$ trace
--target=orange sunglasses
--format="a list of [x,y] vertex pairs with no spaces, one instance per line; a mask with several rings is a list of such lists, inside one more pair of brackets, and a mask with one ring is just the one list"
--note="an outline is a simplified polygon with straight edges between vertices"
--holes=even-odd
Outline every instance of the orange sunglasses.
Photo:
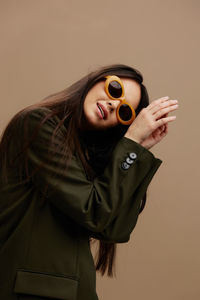
[[113,75],[109,75],[104,77],[106,78],[105,85],[105,92],[107,93],[108,97],[112,99],[113,100],[119,100],[120,102],[117,108],[116,114],[117,114],[118,121],[124,125],[129,125],[132,123],[136,116],[135,110],[133,108],[125,99],[124,94],[124,88],[123,84],[121,80],[118,76]]

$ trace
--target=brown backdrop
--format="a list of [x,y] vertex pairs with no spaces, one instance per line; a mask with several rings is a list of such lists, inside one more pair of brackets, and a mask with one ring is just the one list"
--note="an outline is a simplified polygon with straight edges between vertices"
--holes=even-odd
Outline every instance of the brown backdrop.
[[134,300],[180,300],[200,300],[200,288],[199,283],[200,267],[199,214],[200,208],[198,188],[199,180],[199,158],[200,154],[199,133],[199,112],[200,106],[199,91],[199,53],[200,5],[198,0],[185,0],[116,1],[103,1],[87,0],[83,1],[61,0],[0,0],[0,37],[1,43],[0,52],[1,110],[0,127],[1,131],[12,116],[20,109],[64,88],[97,66],[113,63],[126,63],[142,71],[151,101],[166,95],[179,100],[179,110],[173,113],[178,118],[169,127],[169,133],[165,139],[150,150],[163,161],[149,188],[147,205],[140,217],[129,243],[118,244],[117,263],[117,278],[111,279],[97,275],[97,292],[101,300]]

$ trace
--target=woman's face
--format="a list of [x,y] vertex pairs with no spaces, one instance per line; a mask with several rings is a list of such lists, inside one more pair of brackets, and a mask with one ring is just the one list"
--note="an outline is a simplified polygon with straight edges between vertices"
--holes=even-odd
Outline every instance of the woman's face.
[[[93,130],[100,130],[115,126],[121,123],[117,119],[116,111],[117,107],[121,101],[115,100],[109,98],[105,91],[104,87],[105,81],[100,81],[91,88],[87,94],[84,102],[83,109],[85,120],[84,129]],[[125,98],[128,103],[136,110],[139,104],[141,96],[141,88],[139,83],[132,79],[128,78],[120,78],[123,83],[124,87]],[[106,111],[103,118],[99,105]]]

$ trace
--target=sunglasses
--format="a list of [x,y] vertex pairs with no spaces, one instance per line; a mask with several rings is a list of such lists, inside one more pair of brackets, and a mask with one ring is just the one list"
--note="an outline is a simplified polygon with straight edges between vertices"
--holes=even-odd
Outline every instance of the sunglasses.
[[105,91],[109,98],[113,100],[119,100],[120,102],[116,111],[118,121],[124,125],[129,125],[132,123],[136,116],[135,110],[133,108],[130,104],[126,102],[124,95],[124,86],[121,80],[118,76],[113,75],[109,75],[104,77],[106,78],[105,85]]

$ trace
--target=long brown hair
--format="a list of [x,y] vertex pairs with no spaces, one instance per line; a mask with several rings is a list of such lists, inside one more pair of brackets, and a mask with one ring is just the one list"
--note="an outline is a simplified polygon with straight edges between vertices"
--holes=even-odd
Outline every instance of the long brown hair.
[[[120,64],[107,65],[109,66],[100,67],[96,70],[91,72],[70,86],[63,90],[48,96],[38,102],[23,109],[16,114],[10,121],[2,134],[0,144],[0,159],[2,171],[2,179],[6,181],[7,174],[15,160],[20,158],[23,163],[29,143],[38,133],[40,126],[28,142],[24,138],[24,145],[22,145],[23,153],[17,153],[14,160],[9,157],[9,143],[12,136],[17,134],[16,125],[21,116],[25,116],[31,110],[43,107],[47,107],[50,111],[41,122],[40,127],[48,119],[55,115],[59,117],[60,121],[55,130],[53,136],[57,131],[62,125],[67,127],[66,137],[61,146],[63,154],[67,155],[69,161],[73,152],[76,151],[80,158],[88,176],[91,180],[103,171],[105,166],[108,161],[113,149],[117,142],[125,133],[129,126],[120,125],[103,131],[85,133],[80,130],[84,121],[83,106],[84,100],[87,93],[93,86],[107,75],[114,75],[131,78],[140,84],[141,90],[141,97],[140,102],[136,110],[136,117],[140,110],[149,105],[149,99],[147,91],[145,87],[142,83],[143,79],[141,72],[136,69],[126,65]],[[113,278],[113,271],[116,254],[116,243],[107,243],[99,240],[98,256],[96,262],[96,268],[103,276],[107,268],[107,275]],[[141,201],[140,214],[144,208],[146,201],[146,193]],[[86,148],[89,157],[85,155]],[[93,240],[90,236],[89,241]]]

